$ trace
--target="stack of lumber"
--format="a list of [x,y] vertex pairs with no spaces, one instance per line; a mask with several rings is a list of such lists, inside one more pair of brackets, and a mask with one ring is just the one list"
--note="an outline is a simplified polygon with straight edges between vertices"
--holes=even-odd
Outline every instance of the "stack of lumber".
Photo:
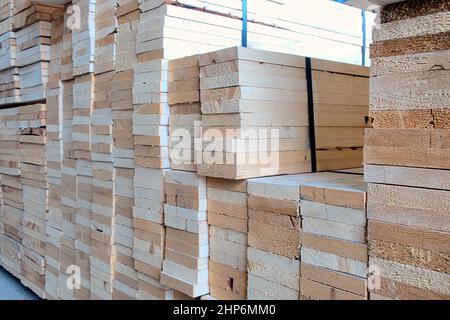
[[127,40],[135,45],[131,76],[132,76],[132,101],[133,113],[131,118],[134,156],[134,173],[133,242],[133,249],[134,267],[137,272],[138,286],[137,299],[169,299],[173,297],[173,290],[160,282],[164,251],[165,232],[164,221],[164,209],[165,195],[164,188],[166,169],[170,167],[168,159],[168,128],[169,108],[167,102],[167,60],[163,60],[163,55],[142,51],[140,55],[138,49],[142,40],[139,35],[146,32],[145,11],[139,1],[139,16],[136,22],[131,22],[135,18],[131,18],[128,26],[129,36],[134,35],[134,40]]
[[317,173],[313,182],[300,186],[300,211],[302,219],[301,276],[300,283],[301,299],[340,300],[362,300],[368,298],[367,281],[368,257],[366,235],[367,226],[366,207],[366,186],[361,175],[342,173]]
[[[199,56],[202,115],[202,156],[198,165],[198,174],[214,177],[230,179],[239,179],[280,174],[307,172],[311,170],[310,152],[308,140],[308,124],[305,61],[302,57],[238,47],[234,47],[204,54]],[[235,134],[226,132],[235,130]]]
[[95,19],[95,59],[94,70],[95,74],[99,74],[111,71],[115,68],[117,36],[117,27],[118,23],[116,15],[117,0],[101,0],[99,1],[95,1],[96,6],[95,10],[96,14]]
[[46,243],[46,224],[48,208],[48,191],[46,145],[46,105],[42,104],[23,106],[18,108],[18,115],[19,135],[18,140],[20,144],[20,163],[22,190],[22,197],[24,212],[22,227],[22,240],[21,267],[22,283],[27,287],[31,289],[42,298],[46,298],[45,289],[45,265]]
[[366,237],[366,193],[362,175],[342,172],[321,172],[248,179],[248,252],[247,256],[248,280],[248,299],[322,299],[326,300],[345,299],[367,299],[367,269],[368,263]]
[[46,90],[45,85],[47,81],[50,56],[50,50],[51,22],[45,21],[39,21],[35,23],[17,31],[16,32],[17,57],[16,62],[19,69],[20,91],[20,101],[31,101],[44,99]]
[[165,182],[164,224],[166,228],[163,268],[161,275],[161,283],[178,291],[190,297],[195,298],[209,293],[208,280],[208,265],[209,247],[207,215],[206,178],[197,176],[196,173],[175,170],[171,170],[166,172]]
[[[298,184],[295,196],[261,190],[247,192],[247,182],[233,179],[275,174],[310,171],[306,74],[305,58],[251,49],[232,48],[198,57],[198,54],[239,44],[241,35],[241,2],[132,0],[72,0],[62,8],[36,4],[32,1],[0,2],[0,103],[34,101],[24,106],[0,111],[0,166],[3,206],[2,214],[1,263],[40,296],[53,299],[190,299],[206,296],[212,299],[281,298],[298,299],[300,278],[300,225]],[[345,148],[360,148],[360,136],[366,104],[360,102],[367,95],[361,69],[318,61],[313,68],[316,127],[321,149],[336,149],[346,157]],[[233,167],[220,164],[213,169],[221,174],[201,172],[193,158],[196,122],[204,121],[204,129],[216,129],[225,135],[227,129],[262,129],[250,142],[263,143],[264,156],[275,148],[278,136],[270,134],[272,128],[279,132],[282,164],[277,168],[269,165]],[[251,12],[251,46],[279,51],[299,52],[288,38],[309,28],[284,31],[258,13]],[[238,149],[231,151],[234,158],[257,155],[258,147],[244,151],[247,132],[237,132]],[[237,144],[233,136],[201,143],[206,148],[222,143]],[[189,154],[189,161],[177,164],[169,150]],[[326,159],[340,167],[354,165],[333,155]],[[74,290],[70,286],[79,267],[82,287]],[[180,129],[189,134],[186,145],[178,143]],[[71,4],[80,9],[80,22],[73,18]],[[345,109],[346,117],[338,117],[338,109]],[[283,230],[281,241],[273,234]],[[269,230],[268,239],[260,230]],[[46,106],[47,114],[37,110]]]
[[113,299],[136,299],[138,291],[138,274],[135,269],[133,255],[133,239],[134,235],[133,226],[134,184],[134,144],[132,128],[133,102],[132,87],[133,83],[134,65],[136,63],[135,42],[139,13],[137,0],[117,0],[116,16],[118,20],[117,24],[115,64],[110,97],[113,121],[112,134],[114,143],[113,150],[113,163],[115,170],[114,188],[115,192],[115,233],[116,255],[113,288]]
[[[72,49],[72,28],[64,28],[63,37],[62,41],[63,41],[62,47],[61,60],[61,80],[64,81],[73,80],[73,72]],[[64,26],[70,25],[72,21],[68,12],[73,13],[69,10],[71,3],[68,3],[64,8]]]
[[247,298],[259,300],[273,299],[278,300],[299,300],[300,268],[300,240],[301,224],[299,210],[299,186],[303,175],[288,175],[263,178],[250,179],[247,181],[248,187],[248,236],[247,269],[248,273]]
[[298,173],[311,171],[308,108],[308,101],[314,107],[315,143],[316,165],[318,170],[327,170],[362,166],[362,150],[368,110],[368,68],[315,59],[311,63],[311,83],[313,95],[308,98],[308,89],[306,61],[303,57],[252,49],[235,47],[199,55],[202,116],[202,152],[198,167],[198,174],[208,176],[232,179],[236,179],[290,173]]
[[170,135],[169,148],[169,154],[171,169],[190,171],[197,172],[197,167],[195,161],[195,146],[194,142],[196,123],[199,125],[201,119],[200,92],[200,76],[198,60],[198,55],[169,60],[168,69],[168,101],[170,108],[169,135]]
[[12,18],[13,0],[2,0],[0,3],[0,41],[1,45],[0,52],[0,70],[8,69],[15,66],[16,54],[16,39],[15,34],[12,30]]
[[134,106],[133,121],[133,131],[135,147],[135,165],[150,168],[169,168],[168,147],[169,134],[168,130],[169,108],[167,102],[167,80],[168,62],[163,55],[149,50],[138,51],[143,41],[142,36],[147,33],[147,28],[151,25],[147,19],[147,13],[141,4],[141,10],[139,23],[137,27],[136,40],[136,44],[137,62],[134,67],[133,88],[133,102]]
[[94,93],[94,101],[91,118],[91,153],[93,182],[92,209],[90,232],[91,250],[90,249],[91,299],[98,299],[111,300],[113,296],[113,284],[116,255],[115,234],[115,168],[113,164],[113,140],[112,131],[113,123],[111,95],[112,83],[114,76],[117,20],[115,13],[116,7],[116,0],[106,0],[104,1],[95,1],[95,28]]
[[5,0],[0,2],[0,41],[1,45],[0,54],[0,102],[4,104],[20,102],[28,103],[45,99],[46,93],[45,87],[49,71],[49,67],[51,43],[51,27],[53,19],[59,19],[62,15],[61,7],[35,4],[31,1],[17,1]]
[[[324,0],[317,1],[305,7],[297,1],[290,0],[276,1],[258,0],[248,4],[248,43],[249,47],[293,54],[313,55],[325,59],[334,59],[340,61],[357,64],[361,64],[362,38],[362,19],[360,10]],[[217,50],[222,47],[229,47],[241,44],[242,14],[242,2],[238,0],[227,1],[213,0],[202,1],[196,0],[160,0],[154,1],[140,0],[141,9],[146,12],[146,19],[153,21],[146,27],[147,32],[141,36],[143,41],[138,48],[138,53],[149,51],[158,52],[171,59],[189,55]],[[327,17],[334,16],[338,22],[331,23]],[[371,18],[367,17],[369,31]],[[329,47],[335,48],[331,54]]]
[[450,190],[449,101],[449,58],[450,6],[448,1],[442,0],[427,1],[407,1],[383,6],[380,15],[380,23],[373,31],[374,44],[370,47],[373,64],[371,75],[371,99],[370,112],[373,119],[373,128],[366,131],[365,146],[365,178],[368,183],[368,219],[369,263],[380,277],[379,286],[371,289],[370,299],[450,299],[449,243],[450,239],[450,223],[449,208]]
[[211,297],[222,300],[245,300],[247,297],[247,236],[248,232],[247,205],[247,180],[242,180],[238,181],[213,178],[207,177],[207,184],[208,213],[209,235],[209,285]]
[[79,25],[73,25],[72,36],[72,53],[73,75],[80,75],[92,73],[94,72],[95,53],[96,43],[96,0],[73,0],[72,5],[77,5],[80,14],[79,21]]
[[[60,271],[58,277],[58,299],[70,300],[74,298],[74,292],[66,286],[68,276],[67,271],[69,266],[75,264],[75,216],[77,204],[77,190],[78,186],[76,172],[76,161],[73,155],[72,127],[73,119],[73,80],[66,79],[63,83],[63,131],[62,138],[63,158],[61,168],[61,198],[60,196],[62,217],[61,228],[62,234],[60,240]],[[83,269],[82,275],[82,283],[86,282],[86,276]],[[64,28],[63,40],[67,35],[69,28]],[[64,70],[64,58],[62,58],[63,68]]]
[[42,298],[46,298],[45,287],[46,225],[48,206],[48,194],[45,125],[46,127],[46,104],[37,104],[1,110],[1,119],[2,133],[0,157],[2,165],[1,169],[2,179],[2,224],[1,247],[2,255],[1,262],[4,268],[11,272],[27,287],[31,289]]
[[0,51],[0,103],[2,104],[13,103],[19,101],[19,75],[18,68],[16,68],[16,53],[17,49],[16,44],[16,35],[12,28],[13,2],[12,0],[2,0],[0,3],[0,42],[1,46]]
[[18,68],[14,67],[4,70],[0,71],[0,101],[2,104],[6,104],[18,102],[20,97],[19,73]]
[[317,59],[311,59],[311,70],[315,129],[316,161],[317,170],[321,171],[345,168],[362,167],[364,138],[364,131],[367,126],[369,95],[369,68],[365,67]]
[[51,40],[52,46],[47,87],[47,116],[46,133],[47,141],[46,145],[47,165],[48,190],[48,219],[46,225],[46,271],[45,288],[47,299],[58,299],[58,282],[60,266],[62,227],[62,215],[61,196],[62,186],[61,171],[63,154],[63,85],[61,81],[62,63],[62,57],[64,25],[64,17],[62,16],[52,21],[52,29]]
[[[61,177],[60,205],[61,219],[59,223],[61,226],[60,240],[58,243],[60,249],[60,253],[57,292],[57,299],[70,300],[75,299],[75,292],[66,286],[68,278],[73,272],[69,267],[75,264],[76,253],[75,252],[75,223],[77,203],[77,197],[78,181],[76,173],[76,160],[74,155],[73,128],[74,83],[72,65],[72,29],[66,27],[71,20],[67,4],[64,10],[64,16],[62,42],[61,65],[61,75],[60,75],[62,90],[60,125],[62,128],[61,132],[62,154],[61,166],[58,173]],[[86,290],[89,283],[89,273],[85,265],[79,265],[81,274],[81,290]],[[52,69],[52,60],[50,63],[50,69]]]
[[15,31],[17,52],[16,55],[16,64],[19,68],[20,90],[20,102],[35,101],[45,99],[46,93],[46,86],[50,58],[51,40],[51,33],[52,19],[57,19],[62,13],[59,7],[34,4],[30,1],[24,1],[21,3],[14,3],[13,12],[13,30]]
[[161,59],[142,62],[138,62],[134,70],[133,97],[134,108],[133,119],[133,131],[135,147],[135,165],[148,168],[158,168],[162,169],[170,167],[168,151],[169,129],[168,131],[169,109],[167,102],[167,66],[167,60]]
[[[216,50],[224,47],[236,45],[240,43],[240,27],[243,23],[236,19],[223,17],[209,12],[200,12],[198,4],[189,8],[185,7],[184,4],[168,1],[139,0],[141,12],[141,25],[137,37],[136,53],[139,55],[144,55],[153,59],[164,58],[173,59],[205,52]],[[226,27],[227,23],[234,25],[234,30]],[[197,31],[202,29],[202,33]]]
[[0,147],[2,194],[3,224],[0,242],[2,255],[0,260],[3,267],[19,279],[21,279],[21,262],[20,260],[22,248],[22,225],[24,213],[24,209],[22,197],[22,183],[20,175],[20,144],[18,140],[18,108],[0,110],[0,118],[1,136]]
[[147,168],[136,166],[134,180],[133,235],[133,249],[134,267],[137,272],[138,282],[138,299],[147,299],[149,295],[156,296],[166,296],[170,294],[168,288],[160,284],[161,272],[164,255],[165,228],[163,223],[164,219],[164,202],[165,195],[164,188],[165,170]]
[[[98,103],[95,98],[96,88],[96,79],[94,75],[96,16],[96,10],[95,1],[89,0],[72,1],[72,4],[78,6],[80,13],[79,25],[72,28],[71,38],[73,87],[72,98],[72,144],[71,165],[74,169],[76,185],[75,200],[75,205],[71,222],[74,227],[75,235],[73,244],[75,257],[75,264],[81,268],[81,289],[73,290],[73,298],[78,300],[83,299],[101,299],[111,296],[112,285],[108,271],[112,266],[103,269],[102,258],[104,253],[110,253],[110,248],[105,248],[100,241],[96,241],[96,233],[101,231],[104,226],[95,224],[103,216],[94,214],[94,195],[99,188],[94,187],[94,171],[97,175],[94,165],[94,146],[97,142],[94,135],[94,126],[97,118],[93,115]],[[102,183],[95,179],[97,185]]]

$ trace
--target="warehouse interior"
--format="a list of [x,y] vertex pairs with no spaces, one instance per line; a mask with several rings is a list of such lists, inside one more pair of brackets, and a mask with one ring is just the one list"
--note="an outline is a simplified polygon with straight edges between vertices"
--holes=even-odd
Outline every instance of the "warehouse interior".
[[450,300],[450,0],[224,0],[0,0],[0,300]]

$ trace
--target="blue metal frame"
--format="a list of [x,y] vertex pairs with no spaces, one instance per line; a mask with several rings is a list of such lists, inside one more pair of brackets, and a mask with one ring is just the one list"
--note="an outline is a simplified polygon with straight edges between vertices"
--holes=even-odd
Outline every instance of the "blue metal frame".
[[247,0],[242,0],[242,27],[241,46],[243,47],[247,47],[247,24],[248,20],[247,5]]
[[362,14],[362,65],[365,66],[366,64],[366,54],[367,40],[366,42],[367,35],[366,16],[366,12],[363,10],[361,10]]

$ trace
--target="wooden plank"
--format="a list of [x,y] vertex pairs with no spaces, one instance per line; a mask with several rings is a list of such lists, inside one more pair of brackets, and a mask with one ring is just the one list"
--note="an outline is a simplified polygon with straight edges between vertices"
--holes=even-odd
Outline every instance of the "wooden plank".
[[[301,279],[306,279],[326,285],[331,288],[336,288],[344,291],[350,293],[360,296],[367,299],[368,294],[367,287],[367,280],[363,278],[352,276],[345,273],[336,272],[323,268],[317,267],[303,263],[301,263]],[[308,290],[303,291],[302,282],[300,283],[301,292],[308,292]]]
[[408,187],[377,184],[368,184],[368,219],[385,222],[440,231],[448,232],[448,212],[446,202],[449,200],[448,191]]
[[444,169],[448,169],[449,157],[447,143],[449,132],[445,129],[436,130],[428,129],[367,129],[365,139],[364,161],[368,164],[390,165],[411,166],[426,168]]
[[364,177],[365,181],[375,183],[417,187],[446,190],[450,190],[450,184],[447,182],[450,181],[450,174],[448,170],[443,170],[424,168],[419,168],[396,166],[387,166],[366,164],[364,170]]

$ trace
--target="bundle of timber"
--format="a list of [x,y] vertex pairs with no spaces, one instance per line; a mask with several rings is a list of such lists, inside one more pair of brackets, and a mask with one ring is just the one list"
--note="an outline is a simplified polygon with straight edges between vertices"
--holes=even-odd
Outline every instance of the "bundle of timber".
[[51,38],[52,46],[47,87],[47,115],[46,134],[47,140],[46,144],[47,166],[48,190],[48,219],[46,223],[46,252],[45,256],[46,260],[45,288],[47,299],[58,299],[58,282],[60,266],[62,227],[62,206],[61,202],[62,186],[61,170],[63,157],[63,85],[61,81],[62,65],[62,56],[64,28],[64,17],[62,16],[52,21],[52,29]]
[[95,52],[96,42],[96,0],[73,0],[72,4],[77,6],[80,13],[79,25],[73,26],[72,39],[72,52],[73,74],[74,76],[93,73],[94,71]]
[[[113,299],[136,299],[140,285],[140,297],[145,299],[145,292],[151,292],[151,285],[157,280],[151,280],[148,285],[143,281],[138,281],[138,273],[135,269],[133,254],[133,239],[134,235],[133,226],[134,184],[134,143],[132,127],[133,103],[133,94],[132,90],[133,84],[134,64],[136,63],[135,44],[137,26],[139,18],[139,13],[137,0],[118,0],[116,9],[117,25],[117,30],[115,48],[115,63],[110,96],[113,121],[112,136],[114,144],[112,149],[113,163],[115,170],[114,188],[115,194],[115,233],[116,255],[113,285]],[[147,279],[143,273],[139,276],[143,280]]]
[[46,105],[40,104],[35,105],[23,106],[18,108],[18,122],[20,132],[18,138],[20,145],[20,163],[22,190],[22,197],[24,212],[22,227],[22,242],[21,265],[22,283],[42,298],[46,298],[45,289],[45,264],[46,242],[46,226],[48,207],[48,187],[47,168],[46,145]]
[[46,90],[45,86],[47,81],[51,46],[51,33],[52,19],[57,19],[62,16],[62,11],[60,7],[56,7],[34,4],[30,1],[25,1],[19,4],[14,1],[13,14],[13,30],[15,31],[17,52],[16,55],[16,64],[19,68],[20,90],[20,101],[22,102],[43,100],[46,96]]
[[195,161],[195,128],[200,126],[201,117],[200,94],[200,76],[198,60],[198,55],[178,59],[170,60],[168,66],[168,102],[170,106],[169,135],[170,135],[169,148],[169,152],[170,164],[172,169],[197,172],[197,167]]
[[14,103],[19,101],[20,91],[19,68],[14,67],[1,71],[0,72],[0,103],[5,104]]
[[311,83],[313,94],[310,103],[314,111],[315,137],[315,163],[318,171],[361,167],[363,158],[364,131],[367,126],[369,97],[369,68],[356,65],[352,65],[317,59],[311,59]]
[[199,56],[202,115],[202,157],[199,161],[198,174],[213,177],[235,179],[290,173],[311,172],[310,152],[308,138],[308,122],[305,65],[305,61],[303,57],[243,48],[234,47],[205,54]]
[[209,293],[208,280],[208,265],[209,247],[207,215],[206,177],[197,177],[196,173],[173,170],[166,172],[165,185],[164,224],[166,227],[166,233],[163,268],[161,275],[161,283],[194,298]]
[[[308,54],[327,59],[333,58],[338,60],[357,64],[361,63],[361,47],[363,35],[361,28],[362,18],[359,10],[326,1],[317,1],[307,7],[308,11],[297,1],[276,1],[256,0],[249,5],[247,12],[248,19],[247,28],[248,47],[276,51],[292,54]],[[151,21],[145,28],[145,32],[139,36],[142,40],[137,53],[150,52],[163,55],[167,58],[171,59],[189,55],[212,51],[225,47],[235,46],[241,44],[242,16],[242,2],[238,0],[225,1],[213,0],[204,1],[198,0],[139,0],[141,10],[145,13],[144,19]],[[338,23],[331,24],[327,16],[342,17]],[[331,46],[334,50],[332,54],[328,51]],[[367,25],[370,29],[370,17]],[[359,29],[352,29],[356,24]]]
[[133,96],[134,111],[133,116],[133,131],[135,147],[135,165],[150,168],[170,168],[168,149],[169,132],[168,128],[169,122],[169,108],[167,102],[167,60],[163,59],[141,61],[137,63],[134,69]]
[[[67,80],[62,83],[62,151],[63,158],[61,162],[61,167],[58,171],[61,175],[61,194],[60,198],[61,210],[61,228],[56,230],[61,230],[60,239],[60,267],[58,275],[58,279],[57,298],[68,300],[74,298],[74,292],[66,286],[68,275],[68,267],[75,264],[75,215],[77,203],[77,194],[78,182],[76,174],[76,162],[73,155],[74,154],[72,136],[73,112],[73,80]],[[64,40],[67,36],[69,29],[65,28],[63,36],[63,52],[64,50]],[[82,286],[85,287],[86,276],[83,268],[82,279]],[[62,74],[64,74],[64,57],[61,58],[62,68]],[[59,220],[58,214],[54,217]]]
[[19,71],[16,67],[16,36],[14,31],[12,31],[13,0],[2,0],[0,3],[0,45],[1,43],[0,52],[0,103],[3,104],[13,103],[19,101],[20,92],[19,91]]
[[[202,117],[202,153],[198,160],[198,173],[202,175],[232,179],[238,179],[289,173],[311,172],[312,167],[322,170],[349,168],[361,166],[364,131],[368,114],[368,68],[309,58],[265,51],[236,47],[199,55]],[[311,163],[310,146],[315,146]],[[308,126],[313,123],[315,131]]]
[[301,280],[300,278],[301,299],[342,300],[362,300],[368,298],[367,283],[368,259],[366,235],[367,226],[366,209],[366,186],[361,175],[342,173],[318,173],[313,181],[300,187],[300,212],[302,217]]
[[21,263],[20,259],[22,250],[22,225],[24,213],[24,207],[22,197],[22,183],[20,175],[20,144],[18,140],[18,108],[0,110],[0,120],[1,134],[0,147],[2,194],[3,223],[2,234],[0,239],[1,251],[1,256],[0,260],[3,267],[19,279],[21,279]]
[[50,57],[52,20],[59,20],[62,16],[62,8],[58,6],[51,6],[35,4],[31,1],[20,1],[2,0],[0,4],[0,41],[1,47],[0,52],[1,88],[0,103],[32,102],[46,99],[46,86]]
[[166,171],[157,169],[147,168],[136,166],[135,170],[134,181],[133,234],[133,249],[134,267],[137,272],[138,284],[137,299],[147,299],[151,296],[157,297],[170,295],[170,289],[160,284],[160,280],[164,253],[165,229],[163,224],[164,218],[164,178]]
[[450,6],[447,0],[419,1],[410,0],[382,7],[380,22],[373,31],[374,43],[371,47],[372,66],[370,115],[373,119],[373,129],[367,129],[365,141],[365,178],[368,183],[368,219],[369,261],[372,268],[377,268],[381,279],[378,287],[371,290],[370,299],[450,299],[450,271],[449,267],[450,219],[449,210],[450,200],[450,127],[449,90],[450,44],[448,40],[450,29]]
[[299,259],[300,249],[300,234],[301,224],[299,212],[299,177],[303,175],[288,175],[265,178],[248,179],[248,251],[247,256],[248,286],[247,293],[248,299],[258,299],[295,300],[299,299],[300,285],[300,263]]
[[46,104],[37,104],[1,110],[1,125],[2,129],[0,158],[2,165],[1,169],[2,197],[2,228],[1,243],[2,253],[1,262],[2,266],[16,276],[25,286],[29,288],[42,298],[46,298],[45,286],[46,225],[48,208],[48,194],[46,144]]
[[1,43],[0,52],[0,70],[8,69],[16,66],[15,62],[16,58],[16,38],[15,34],[12,30],[12,18],[13,0],[2,0],[0,3],[0,45]]
[[[0,0],[0,105],[14,109],[0,109],[0,169],[2,192],[0,263],[40,296],[50,299],[244,299],[276,298],[298,299],[301,293],[300,286],[301,199],[299,191],[303,179],[288,176],[248,183],[242,178],[311,171],[310,142],[315,141],[316,166],[319,170],[349,168],[361,164],[362,129],[367,111],[367,69],[335,63],[296,56],[253,49],[231,48],[202,55],[197,55],[241,43],[241,1],[206,1],[114,0],[71,0],[63,7],[37,4],[32,0],[16,1]],[[311,42],[317,36],[303,34],[318,32],[329,41],[342,43],[343,52],[360,50],[352,34],[341,35],[273,17],[250,10],[249,37],[251,47],[298,54],[298,44]],[[195,151],[196,121],[203,121],[201,165],[197,167]],[[227,146],[223,163],[209,163],[220,144]],[[289,2],[259,1],[268,8],[294,9]],[[79,269],[82,285],[74,290],[67,285]],[[313,140],[309,126],[312,113],[315,118]],[[341,290],[346,289],[322,280],[321,284]],[[219,131],[219,139],[211,139]],[[25,104],[16,108],[12,103]]]
[[0,51],[0,70],[8,69],[14,67],[16,62],[16,36],[12,28],[12,20],[13,0],[0,0],[0,42],[1,46]]
[[207,178],[208,220],[209,228],[209,280],[210,294],[213,298],[223,300],[245,300],[247,297],[247,237],[248,231],[247,194],[247,184],[246,180],[237,181],[213,178]]
[[249,212],[248,229],[248,299],[254,299],[367,299],[367,260],[365,201],[365,186],[362,175],[332,172],[323,172],[248,179],[248,208]]
[[[91,225],[91,246],[90,261],[91,283],[91,297],[95,296],[101,299],[109,300],[113,298],[117,285],[114,281],[117,254],[116,237],[116,188],[120,186],[116,181],[117,170],[114,165],[113,156],[114,142],[112,133],[113,127],[113,106],[111,96],[114,75],[116,54],[116,34],[118,22],[115,13],[117,4],[115,0],[95,1],[95,50],[94,71],[95,77],[94,102],[91,120],[91,136],[92,150],[91,157],[93,168],[93,201]],[[133,185],[128,172],[125,177],[128,188]],[[130,201],[128,201],[130,213],[132,208]],[[128,226],[132,226],[130,218]],[[127,239],[132,242],[132,236]],[[129,196],[131,192],[124,192]],[[127,189],[126,183],[123,189]]]

